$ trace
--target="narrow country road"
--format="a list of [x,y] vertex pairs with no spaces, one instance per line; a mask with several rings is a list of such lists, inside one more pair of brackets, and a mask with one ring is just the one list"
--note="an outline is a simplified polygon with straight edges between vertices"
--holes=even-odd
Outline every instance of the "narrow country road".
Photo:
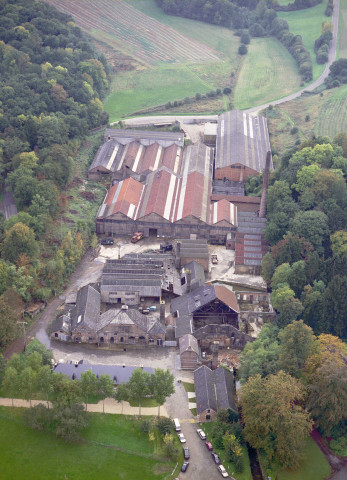
[[333,37],[330,46],[328,61],[324,70],[320,77],[312,83],[304,88],[290,95],[280,99],[272,101],[262,105],[245,110],[246,113],[255,114],[271,105],[277,105],[294,99],[299,97],[306,91],[312,91],[322,84],[329,74],[329,70],[331,65],[336,59],[337,47],[338,29],[339,13],[339,6],[340,0],[335,0],[333,13],[331,21],[333,25]]
[[0,209],[4,214],[6,220],[10,218],[10,216],[18,214],[17,210],[12,192],[8,191],[5,184],[3,184],[2,187],[2,202],[0,202]]

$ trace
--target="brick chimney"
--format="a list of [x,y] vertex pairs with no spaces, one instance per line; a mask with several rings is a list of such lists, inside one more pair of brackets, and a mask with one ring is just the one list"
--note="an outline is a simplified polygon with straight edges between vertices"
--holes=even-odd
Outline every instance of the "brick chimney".
[[259,218],[265,218],[266,216],[267,191],[269,183],[270,168],[271,158],[271,151],[268,151],[267,153],[265,167],[264,172],[263,183],[261,200],[259,214]]

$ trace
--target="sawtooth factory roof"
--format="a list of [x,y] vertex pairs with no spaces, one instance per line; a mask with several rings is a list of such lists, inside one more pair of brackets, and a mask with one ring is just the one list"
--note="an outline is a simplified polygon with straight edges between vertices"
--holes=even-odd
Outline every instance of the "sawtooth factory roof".
[[[150,214],[156,214],[168,222],[175,222],[191,215],[206,223],[210,223],[211,211],[210,197],[212,188],[213,150],[202,144],[188,146],[182,161],[181,154],[177,157],[176,146],[167,148],[168,152],[163,161],[163,165],[155,171],[151,171],[147,175],[145,184],[130,177],[115,183],[110,189],[98,211],[97,217],[111,217],[116,214],[122,214],[133,220],[138,220]],[[226,209],[221,203],[212,211],[217,213],[216,221],[225,220],[232,224],[236,223],[236,215],[233,207]],[[179,168],[178,172],[174,171]]]

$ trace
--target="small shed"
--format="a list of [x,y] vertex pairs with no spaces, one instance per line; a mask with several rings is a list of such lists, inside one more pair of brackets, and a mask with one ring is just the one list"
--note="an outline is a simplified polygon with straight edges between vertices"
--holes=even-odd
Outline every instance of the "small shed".
[[191,334],[187,334],[179,338],[179,345],[181,365],[181,370],[194,370],[200,365],[199,356],[199,348],[197,339]]

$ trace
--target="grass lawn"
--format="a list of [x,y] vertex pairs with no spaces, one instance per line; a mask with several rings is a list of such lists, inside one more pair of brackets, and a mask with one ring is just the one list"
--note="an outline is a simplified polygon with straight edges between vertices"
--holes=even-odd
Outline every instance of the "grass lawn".
[[[226,456],[224,450],[220,449],[214,449],[219,456],[223,465],[228,471],[229,475],[233,476],[237,480],[252,480],[252,476],[249,461],[248,451],[245,445],[242,447],[243,451],[243,470],[241,473],[237,473],[234,471],[234,467],[232,463],[226,460]],[[210,433],[212,429],[213,422],[209,423],[203,423],[201,428],[203,429],[207,436],[209,441],[214,445]]]
[[195,390],[194,383],[184,382],[182,382],[182,383],[184,387],[186,392],[195,392]]
[[331,20],[331,17],[326,17],[324,13],[327,4],[327,0],[323,0],[323,2],[311,8],[289,12],[277,12],[279,17],[287,21],[289,25],[290,32],[291,32],[297,35],[301,35],[304,44],[311,56],[313,67],[313,79],[318,78],[325,68],[325,65],[318,65],[315,60],[316,56],[314,52],[314,42],[322,34],[322,23]]
[[340,0],[340,4],[339,27],[339,32],[338,53],[338,58],[347,58],[347,0]]
[[[182,100],[186,97],[195,97],[196,93],[204,94],[217,88],[223,89],[228,83],[228,77],[230,73],[230,67],[224,62],[220,64],[217,63],[191,66],[187,65],[175,66],[163,64],[157,67],[135,72],[125,72],[117,74],[112,81],[110,93],[104,100],[104,108],[109,114],[111,123],[128,116],[135,112],[178,100]],[[184,106],[180,108],[184,110],[188,107]],[[170,112],[165,110],[164,114]]]
[[85,441],[78,444],[67,444],[51,434],[32,430],[24,426],[21,419],[22,409],[15,409],[0,407],[0,440],[1,462],[0,479],[53,480],[63,479],[76,480],[91,480],[108,478],[126,480],[139,479],[143,480],[171,478],[171,472],[174,465],[158,455],[155,446],[156,442],[150,442],[148,435],[141,434],[133,418],[114,415],[90,414],[91,420],[84,436]]
[[285,48],[275,38],[260,38],[251,40],[248,53],[245,57],[243,65],[239,74],[236,86],[234,92],[234,106],[239,109],[243,109],[262,104],[285,96],[299,89],[300,87],[300,77],[294,60]]
[[272,478],[276,478],[278,480],[324,480],[330,475],[331,471],[329,464],[316,444],[310,436],[305,440],[303,451],[304,455],[304,459],[299,469],[295,471],[282,471],[277,467],[267,468],[266,461],[262,456],[262,463],[266,470],[266,474]]
[[[158,405],[154,398],[144,398],[141,402],[141,407],[157,407]],[[131,400],[130,405],[134,407],[138,407],[139,406],[138,402],[134,401],[132,401]]]

